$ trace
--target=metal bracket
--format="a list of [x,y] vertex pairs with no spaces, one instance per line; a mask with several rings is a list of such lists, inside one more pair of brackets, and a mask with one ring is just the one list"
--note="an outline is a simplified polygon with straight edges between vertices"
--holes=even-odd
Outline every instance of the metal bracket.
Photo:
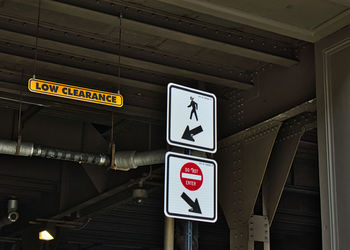
[[115,157],[116,159],[116,151],[115,144],[114,141],[111,145],[111,160],[109,168],[115,170],[115,171],[119,170],[124,171],[128,171],[131,169],[129,168],[118,168],[118,167],[115,162],[116,162]]
[[249,220],[249,241],[268,242],[269,242],[269,224],[268,217],[266,216],[252,215]]
[[248,224],[249,229],[248,248],[248,250],[254,250],[255,245],[254,242],[263,242],[264,244],[264,250],[269,250],[270,248],[270,239],[269,234],[270,236],[269,227],[269,223],[268,218],[267,216],[253,215],[252,215],[249,220]]

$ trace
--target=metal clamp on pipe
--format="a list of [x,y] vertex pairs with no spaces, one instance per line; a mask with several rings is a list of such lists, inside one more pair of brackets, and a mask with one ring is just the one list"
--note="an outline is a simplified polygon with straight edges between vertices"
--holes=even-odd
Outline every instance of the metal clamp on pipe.
[[113,159],[110,161],[114,162],[114,167],[112,168],[116,170],[129,171],[130,169],[134,169],[138,167],[138,166],[134,164],[134,158],[136,151],[121,151],[115,153],[115,157],[113,161]]
[[[33,143],[24,143],[22,141],[20,147],[19,145],[19,150],[17,149],[18,145],[19,144],[15,141],[4,140],[0,140],[0,154],[12,155],[25,156],[32,156],[34,151],[34,147]],[[19,152],[16,154],[17,150]]]

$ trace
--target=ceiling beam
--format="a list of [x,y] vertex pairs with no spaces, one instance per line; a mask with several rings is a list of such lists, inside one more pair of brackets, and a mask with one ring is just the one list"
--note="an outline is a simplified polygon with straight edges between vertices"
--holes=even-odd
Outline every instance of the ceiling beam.
[[125,25],[129,30],[139,31],[161,37],[165,37],[169,39],[193,45],[212,50],[216,50],[225,53],[236,56],[239,56],[250,59],[278,65],[286,67],[290,67],[299,63],[297,60],[292,59],[256,50],[222,42],[209,39],[197,36],[163,28],[156,26],[134,21],[132,20],[127,20]]
[[[140,181],[138,180],[131,180],[126,183],[113,188],[86,201],[79,204],[78,205],[54,215],[51,219],[58,219],[66,216],[70,216],[72,213],[86,209],[94,206],[97,204],[107,200],[110,200],[111,197],[115,197],[116,195],[124,193],[130,189],[134,186]],[[126,197],[121,198],[123,199],[117,201],[113,201],[113,203],[125,201],[124,200],[131,195],[128,192]]]
[[[62,25],[70,25],[63,23],[56,24],[41,22],[40,25],[39,39],[41,38],[55,41],[114,54],[119,57],[119,49],[122,55],[138,59],[182,68],[186,65],[186,69],[237,80],[250,83],[253,79],[253,72],[257,65],[254,68],[244,69],[240,67],[228,65],[219,59],[215,60],[213,59],[209,61],[201,59],[191,56],[186,53],[180,53],[168,51],[158,50],[152,46],[135,45],[135,43],[130,41],[129,42],[123,41],[120,48],[115,38],[117,36],[116,32],[108,32],[108,35],[98,33],[98,30],[84,31],[77,27],[62,27]],[[0,29],[35,36],[36,23],[31,22],[23,18],[12,18],[4,14],[0,16]],[[195,53],[203,54],[205,50],[196,47],[193,52],[198,51]],[[166,39],[160,39],[160,43],[166,42]],[[126,34],[122,36],[126,39],[130,35]],[[138,34],[127,31],[133,36]],[[105,26],[109,29],[115,28],[107,25]],[[116,65],[106,65],[110,68]],[[85,25],[88,27],[93,25]],[[180,78],[178,82],[182,82]]]
[[[120,60],[122,65],[130,67],[136,67],[136,68],[148,71],[158,72],[171,75],[184,77],[190,79],[194,79],[200,81],[214,84],[232,88],[244,89],[248,89],[252,87],[251,83],[246,83],[233,80],[205,74],[187,70],[140,60],[127,57],[121,56]],[[107,64],[116,65],[116,58],[115,54],[108,53],[100,51],[54,41],[40,38],[38,41],[38,46],[39,48],[53,52],[67,54],[78,57],[92,59],[90,60],[99,61]],[[22,44],[35,49],[35,38],[31,36],[4,30],[0,30],[0,40],[3,41],[18,44]]]
[[204,14],[220,18],[229,21],[251,26],[260,29],[291,37],[302,40],[310,42],[315,42],[315,38],[312,31],[304,28],[300,28],[296,26],[281,22],[268,18],[256,15],[237,9],[229,8],[222,6],[215,2],[204,1],[198,0],[158,0],[164,3],[187,9]]
[[[323,23],[314,29],[314,33],[315,41],[318,41],[325,37],[346,26],[349,25],[350,21],[350,9],[349,9],[345,11],[336,16],[329,20]],[[347,4],[350,5],[350,1],[347,1]]]
[[[268,17],[264,17],[244,11],[234,8],[229,8],[225,6],[221,6],[216,2],[212,2],[204,0],[158,0],[161,2],[187,9],[229,21],[239,23],[286,36],[309,42],[316,42],[330,34],[348,25],[350,18],[350,10],[345,11],[334,17],[317,27],[308,29],[299,27],[288,23],[277,21]],[[333,2],[349,6],[349,0],[330,0]]]
[[[117,76],[96,72],[91,71],[83,69],[48,62],[40,61],[37,62],[37,66],[42,72],[53,72],[57,75],[73,75],[84,79],[88,78],[97,82],[103,82],[107,85],[117,87],[118,80],[119,80]],[[0,52],[0,56],[2,60],[0,63],[4,68],[11,68],[11,63],[13,68],[28,69],[32,71],[33,67],[33,59],[9,54]],[[166,87],[154,84],[126,78],[121,77],[120,82],[121,86],[125,86],[159,93],[166,93]],[[96,83],[93,87],[98,87]],[[41,74],[45,76],[45,73]]]
[[165,113],[147,108],[130,105],[125,105],[121,108],[115,108],[103,105],[94,104],[82,102],[55,97],[29,92],[25,86],[17,84],[0,81],[0,100],[16,102],[22,102],[28,104],[36,105],[44,108],[40,112],[42,115],[49,108],[49,113],[56,112],[52,110],[64,111],[64,112],[68,118],[70,113],[75,114],[79,114],[85,117],[84,113],[99,117],[103,116],[110,121],[110,112],[114,112],[121,115],[129,117],[135,117],[160,121],[165,119]]
[[[168,29],[153,25],[140,22],[125,18],[123,18],[123,26],[125,29],[168,39],[208,49],[222,52],[233,55],[244,57],[249,59],[256,60],[288,67],[292,66],[298,63],[299,61],[288,58],[260,51],[239,46],[218,41],[186,33]],[[104,13],[56,1],[48,0],[42,0],[42,8],[54,12],[62,14],[69,15],[93,21],[97,21],[101,23],[105,23],[109,25],[114,24],[117,26],[119,23],[119,17]]]

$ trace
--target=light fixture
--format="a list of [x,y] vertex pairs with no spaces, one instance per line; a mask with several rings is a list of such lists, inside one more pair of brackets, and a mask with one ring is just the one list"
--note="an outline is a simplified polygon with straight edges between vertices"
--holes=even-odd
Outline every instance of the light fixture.
[[141,205],[144,201],[144,200],[148,198],[148,194],[146,189],[144,189],[141,187],[138,188],[133,190],[133,198],[135,201],[137,205]]
[[39,239],[42,240],[49,241],[54,239],[54,237],[49,231],[45,230],[44,230],[40,232],[39,233]]
[[39,238],[40,240],[49,241],[54,239],[56,231],[55,229],[55,225],[49,224],[47,224],[47,225],[43,230],[39,232]]

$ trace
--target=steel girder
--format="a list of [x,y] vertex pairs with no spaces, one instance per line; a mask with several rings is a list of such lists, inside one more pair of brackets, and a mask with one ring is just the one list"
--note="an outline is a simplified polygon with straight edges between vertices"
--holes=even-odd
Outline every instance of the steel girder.
[[248,221],[253,212],[256,199],[258,195],[268,161],[277,135],[282,122],[278,121],[272,121],[266,124],[262,124],[227,138],[220,142],[220,148],[217,154],[218,165],[220,166],[219,173],[219,200],[224,212],[230,231],[230,249],[247,249],[248,245]]
[[216,157],[219,166],[219,200],[230,229],[230,250],[243,250],[248,249],[248,222],[253,213],[254,207],[260,190],[263,185],[263,213],[267,216],[270,223],[272,222],[278,203],[301,137],[305,131],[315,127],[316,116],[315,111],[315,100],[312,100],[266,121],[221,140]]

